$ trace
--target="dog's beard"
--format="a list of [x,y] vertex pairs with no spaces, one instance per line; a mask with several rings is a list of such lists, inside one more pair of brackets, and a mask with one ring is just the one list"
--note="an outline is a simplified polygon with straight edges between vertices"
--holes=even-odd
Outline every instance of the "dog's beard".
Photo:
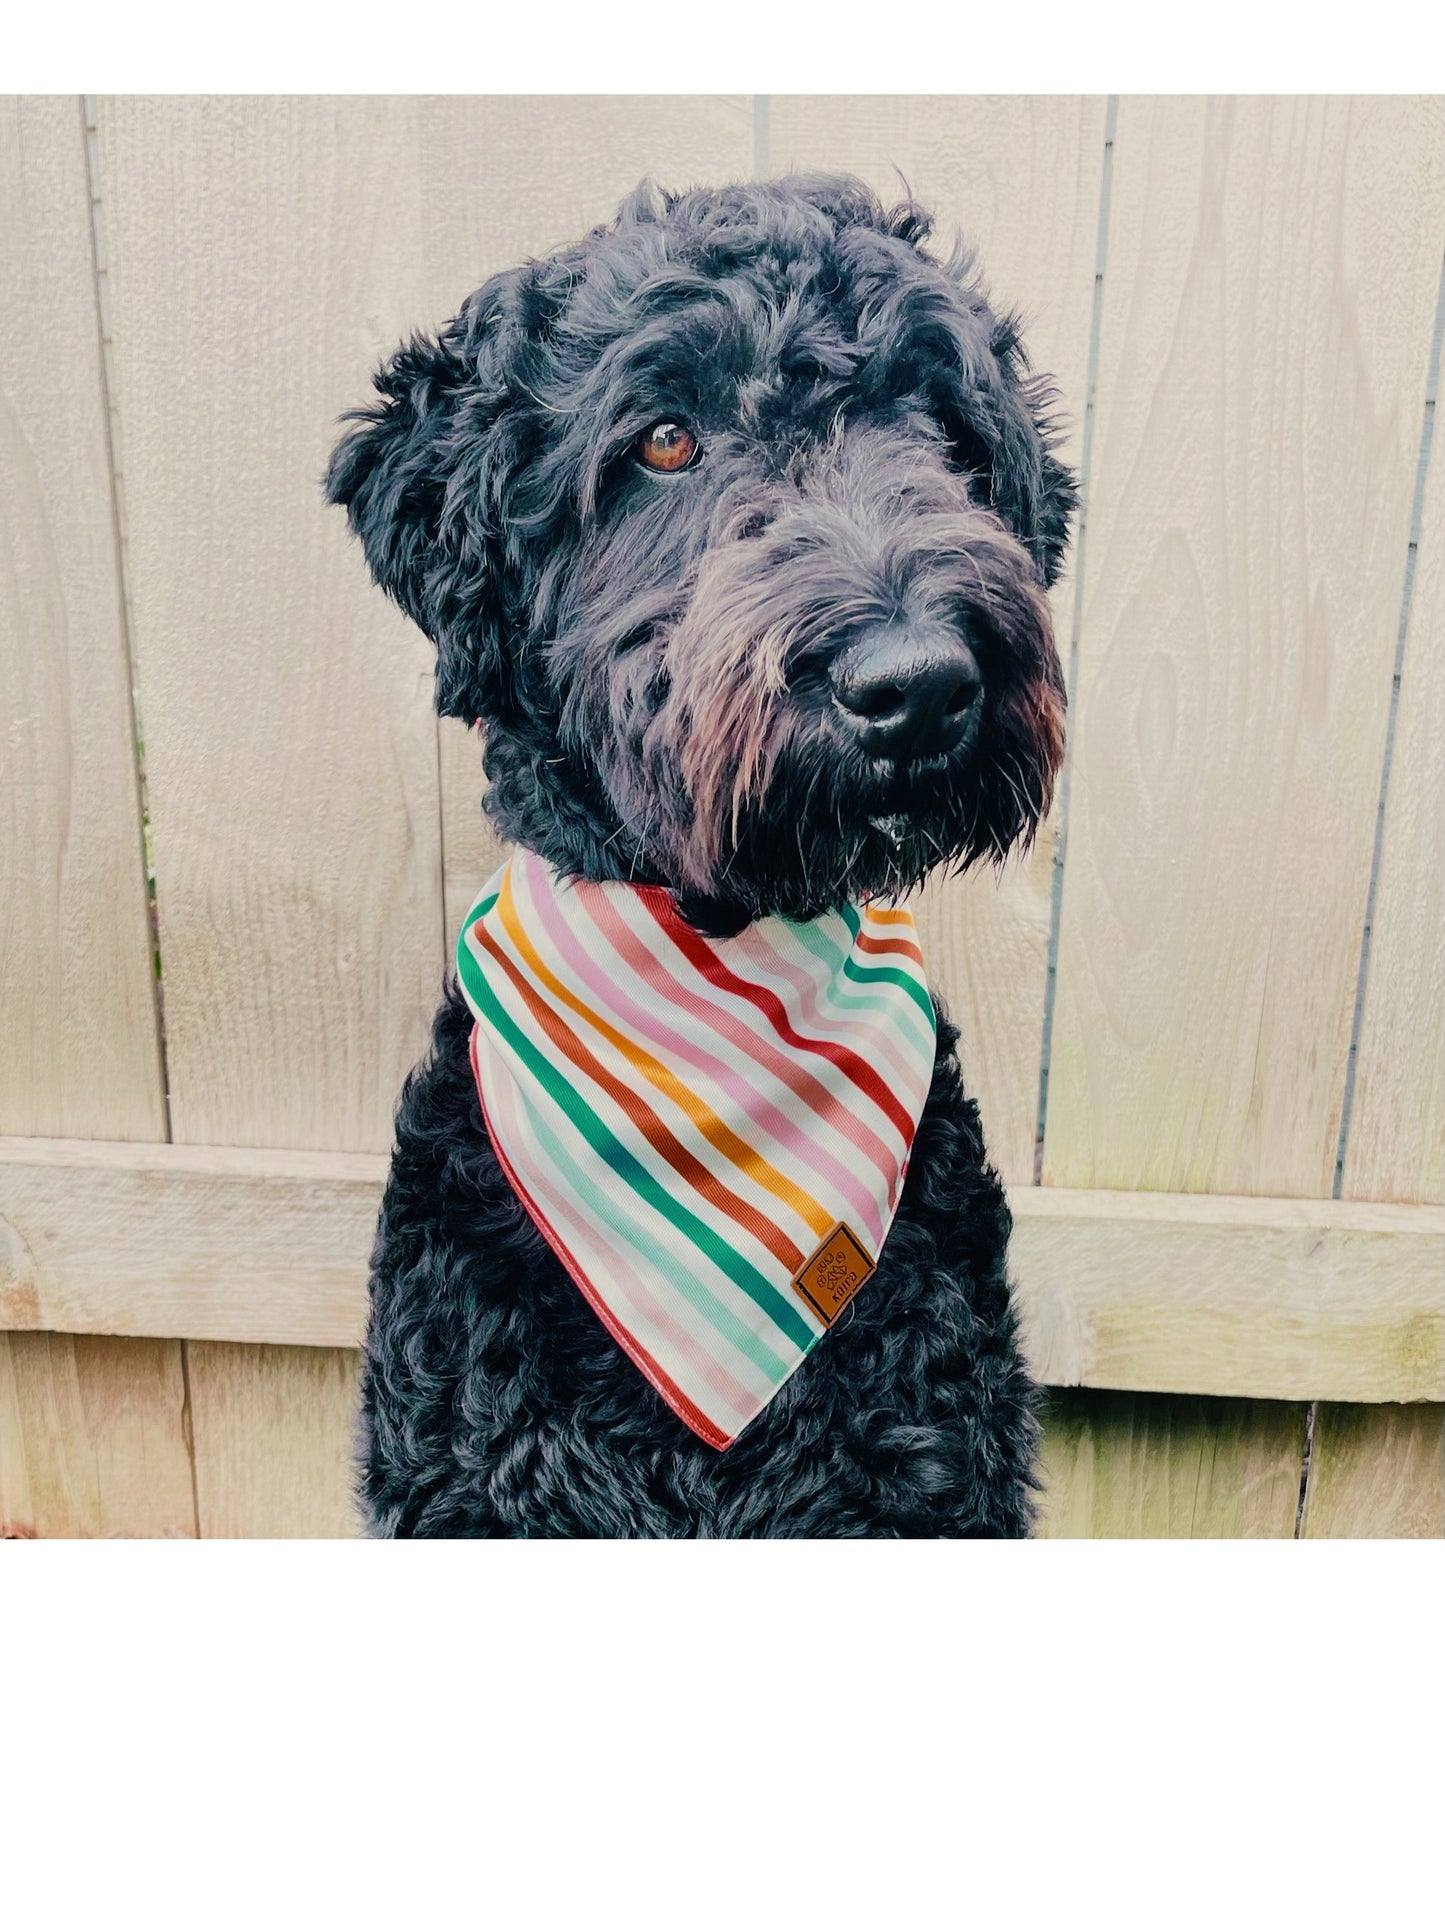
[[978,862],[999,861],[1012,849],[1027,846],[1048,806],[1056,764],[1051,749],[1041,760],[1036,746],[1007,736],[984,714],[950,755],[896,766],[837,749],[821,732],[799,735],[773,760],[766,792],[704,829],[695,816],[654,852],[685,900],[724,925],[771,913],[804,920],[844,901],[906,896],[937,870],[960,873]]

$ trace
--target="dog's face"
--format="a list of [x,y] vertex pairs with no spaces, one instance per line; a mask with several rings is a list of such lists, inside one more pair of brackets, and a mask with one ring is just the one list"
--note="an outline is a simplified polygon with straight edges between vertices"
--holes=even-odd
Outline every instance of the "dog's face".
[[329,495],[346,505],[377,579],[438,645],[437,707],[485,727],[490,810],[503,834],[533,846],[566,871],[668,883],[699,922],[726,929],[762,913],[807,917],[846,898],[907,890],[936,866],[999,856],[1034,833],[1062,756],[1064,695],[1044,591],[1060,568],[1075,491],[1050,449],[1047,385],[1028,378],[1012,322],[991,312],[965,260],[943,265],[920,250],[928,225],[914,208],[888,215],[857,182],[800,180],[659,199],[640,189],[613,224],[575,247],[488,281],[436,341],[412,341],[377,378],[382,402],[360,415],[332,458]]

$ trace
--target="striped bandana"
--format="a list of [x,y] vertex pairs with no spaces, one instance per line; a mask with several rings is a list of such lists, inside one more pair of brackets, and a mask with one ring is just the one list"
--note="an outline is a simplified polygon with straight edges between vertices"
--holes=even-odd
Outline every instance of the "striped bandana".
[[471,1057],[493,1147],[524,1205],[608,1330],[678,1415],[711,1446],[724,1449],[781,1388],[874,1268],[893,1217],[933,1070],[936,1030],[913,919],[907,910],[873,903],[831,911],[806,924],[770,916],[727,939],[708,939],[686,923],[665,888],[564,878],[536,854],[519,849],[490,881],[467,914],[458,948],[459,981],[475,1018]]

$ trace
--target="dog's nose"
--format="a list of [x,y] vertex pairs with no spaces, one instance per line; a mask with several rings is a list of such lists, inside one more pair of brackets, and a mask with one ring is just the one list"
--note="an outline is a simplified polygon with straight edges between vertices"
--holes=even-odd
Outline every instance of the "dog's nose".
[[828,670],[834,702],[868,754],[898,760],[946,753],[958,744],[970,710],[982,691],[982,678],[975,655],[963,638],[952,632],[933,630],[921,633],[898,627],[879,627],[859,638],[836,657]]

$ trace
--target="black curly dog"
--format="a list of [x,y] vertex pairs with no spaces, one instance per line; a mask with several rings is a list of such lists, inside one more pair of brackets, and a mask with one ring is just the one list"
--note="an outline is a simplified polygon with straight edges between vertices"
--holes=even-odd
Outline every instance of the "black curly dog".
[[[857,181],[808,177],[662,197],[646,185],[583,242],[489,280],[435,340],[413,339],[376,378],[381,401],[354,416],[327,476],[380,583],[436,644],[439,712],[484,725],[487,809],[501,834],[581,876],[665,883],[695,926],[722,936],[767,913],[807,918],[846,898],[911,889],[932,869],[998,858],[1034,833],[1062,757],[1064,694],[1044,592],[1061,567],[1075,486],[1053,452],[1050,384],[1029,374],[1014,319],[991,310],[967,255],[943,263],[924,251],[930,221],[911,203],[889,212]],[[899,1209],[875,1276],[738,1442],[721,1454],[692,1434],[608,1335],[518,1202],[490,1149],[467,1052],[472,1017],[452,986],[435,1023],[430,1057],[406,1084],[373,1261],[361,1436],[363,1506],[374,1534],[467,1536],[1019,1536],[1029,1531],[1036,1426],[1005,1273],[1010,1217],[940,1012],[937,1065]]]

